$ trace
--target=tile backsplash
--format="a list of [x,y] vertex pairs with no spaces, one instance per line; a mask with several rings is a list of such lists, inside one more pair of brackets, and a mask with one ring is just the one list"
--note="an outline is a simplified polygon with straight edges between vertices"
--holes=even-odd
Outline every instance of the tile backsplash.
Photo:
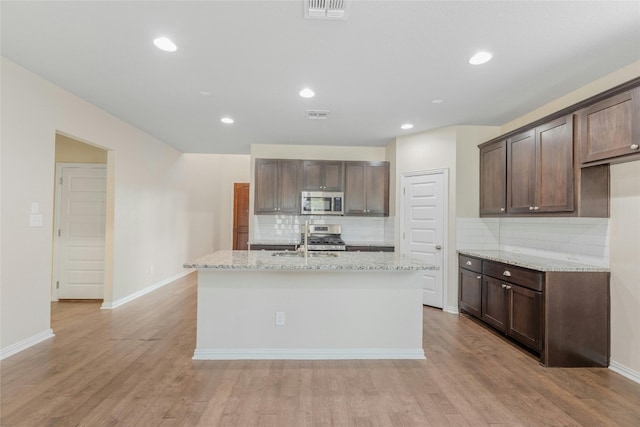
[[394,245],[394,217],[367,217],[319,216],[311,215],[307,216],[287,215],[255,215],[254,220],[253,236],[252,243],[277,243],[288,244],[300,242],[300,227],[307,220],[314,224],[342,224],[342,238],[349,244],[384,244]]
[[457,249],[468,249],[501,250],[526,253],[540,256],[558,258],[604,266],[609,266],[609,218],[457,218]]

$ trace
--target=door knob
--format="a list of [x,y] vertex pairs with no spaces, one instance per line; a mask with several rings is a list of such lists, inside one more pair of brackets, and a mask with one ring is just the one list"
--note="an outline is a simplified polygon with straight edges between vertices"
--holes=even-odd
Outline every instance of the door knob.
[[435,248],[437,250],[441,250],[442,249],[441,245],[436,245]]

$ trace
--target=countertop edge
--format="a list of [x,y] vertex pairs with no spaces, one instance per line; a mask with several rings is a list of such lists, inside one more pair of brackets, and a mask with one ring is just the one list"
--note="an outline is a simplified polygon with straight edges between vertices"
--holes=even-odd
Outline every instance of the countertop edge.
[[610,268],[569,261],[567,261],[514,252],[500,251],[468,250],[457,250],[458,254],[468,256],[486,259],[488,260],[544,272],[610,272]]

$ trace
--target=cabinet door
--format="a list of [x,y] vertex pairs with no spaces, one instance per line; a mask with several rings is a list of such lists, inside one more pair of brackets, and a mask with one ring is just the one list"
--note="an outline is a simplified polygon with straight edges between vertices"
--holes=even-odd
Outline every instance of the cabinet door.
[[334,162],[324,161],[323,164],[323,181],[324,191],[343,191],[343,162]]
[[389,210],[389,164],[385,162],[379,163],[371,163],[365,166],[365,185],[364,190],[366,203],[365,214],[375,216],[388,216]]
[[323,167],[322,162],[318,161],[303,161],[303,191],[321,191],[323,188]]
[[365,213],[366,207],[366,202],[364,189],[365,187],[365,172],[366,164],[363,162],[349,162],[345,164],[345,189],[344,212],[348,215],[361,215]]
[[300,194],[301,190],[300,183],[301,163],[297,160],[280,160],[278,166],[278,213],[295,214],[300,214]]
[[506,181],[507,177],[506,166],[507,153],[506,152],[506,141],[499,141],[483,147],[480,150],[480,216],[486,216],[500,214],[502,215],[506,213]]
[[509,283],[509,321],[507,334],[527,346],[537,351],[542,351],[542,346],[543,317],[542,314],[542,293],[535,291]]
[[574,172],[573,149],[573,115],[568,115],[536,128],[536,194],[534,208],[534,212],[561,212],[574,210]]
[[507,211],[511,213],[520,213],[533,211],[535,196],[536,164],[536,150],[535,131],[533,129],[522,134],[512,137],[507,140]]
[[482,318],[482,312],[481,308],[482,300],[482,276],[478,273],[461,268],[459,270],[459,308],[478,318]]
[[268,159],[256,159],[255,170],[255,185],[254,212],[257,214],[273,214],[277,213],[278,205],[278,160]]
[[578,141],[580,149],[580,159],[582,164],[595,161],[613,158],[639,152],[640,148],[640,87],[612,97],[597,103],[578,112]]
[[508,308],[507,304],[508,296],[507,284],[491,277],[484,276],[483,280],[482,295],[482,320],[503,332],[507,332],[508,318]]

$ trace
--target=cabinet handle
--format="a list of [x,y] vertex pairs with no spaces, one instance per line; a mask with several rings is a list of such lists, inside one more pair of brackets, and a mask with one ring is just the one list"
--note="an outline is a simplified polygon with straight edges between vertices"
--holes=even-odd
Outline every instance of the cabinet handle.
[[534,209],[533,205],[532,207],[531,205],[529,208],[529,211],[533,211]]
[[482,278],[480,277],[482,276],[478,275],[476,277],[478,280]]
[[472,262],[471,261],[467,261],[466,264],[467,265],[471,266],[472,264]]
[[633,144],[629,147],[633,150],[638,150],[640,147],[638,144]]
[[511,277],[511,275],[510,271],[506,270],[503,272],[503,276],[510,277]]
[[503,207],[499,209],[501,210],[499,211],[504,212],[505,210],[505,208]]
[[539,210],[539,208],[540,207],[536,206],[535,205],[534,210]]
[[511,286],[503,283],[501,286],[502,286],[502,288],[507,290],[511,289]]

